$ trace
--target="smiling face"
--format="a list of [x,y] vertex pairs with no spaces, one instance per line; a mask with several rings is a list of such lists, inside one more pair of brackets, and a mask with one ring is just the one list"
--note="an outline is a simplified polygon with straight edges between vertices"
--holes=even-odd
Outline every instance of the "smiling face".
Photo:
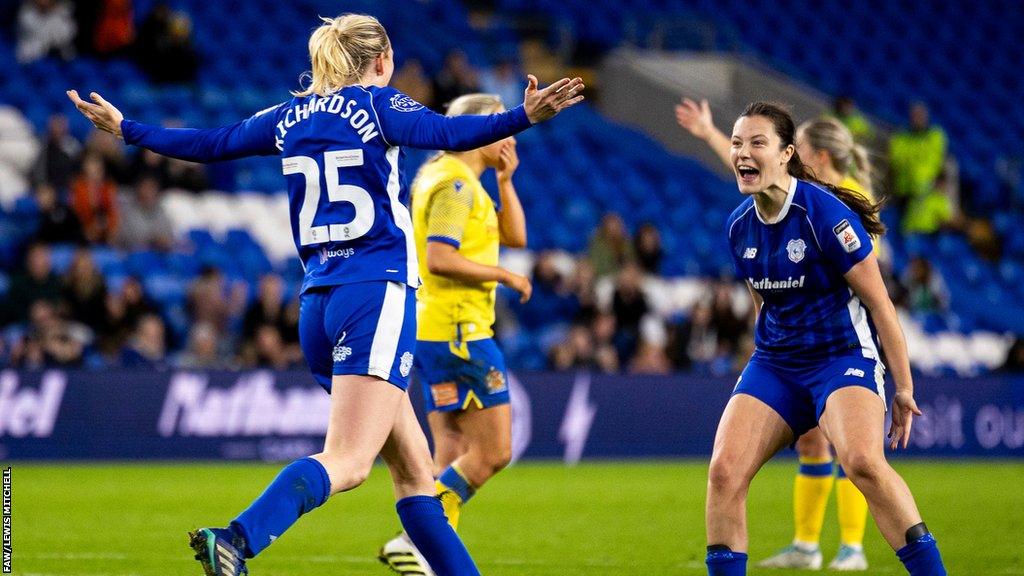
[[740,192],[747,195],[763,192],[783,179],[788,173],[786,167],[795,150],[792,144],[783,146],[771,120],[765,116],[741,116],[736,122],[734,126],[730,156]]

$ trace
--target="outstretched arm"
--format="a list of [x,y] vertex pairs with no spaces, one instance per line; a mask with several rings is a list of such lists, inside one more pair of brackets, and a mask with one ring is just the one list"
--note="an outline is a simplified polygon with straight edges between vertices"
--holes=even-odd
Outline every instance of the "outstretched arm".
[[874,253],[870,254],[846,272],[845,278],[849,285],[870,311],[896,385],[891,414],[892,422],[888,435],[891,449],[901,445],[905,448],[908,444],[914,415],[922,415],[913,397],[913,384],[905,338],[897,316],[895,308],[887,293]]
[[70,90],[67,94],[78,110],[98,128],[124,139],[126,143],[140,146],[170,157],[199,162],[213,162],[257,155],[275,155],[279,153],[274,132],[275,116],[272,107],[240,122],[227,126],[211,129],[165,128],[126,120],[118,109],[94,92],[90,96],[94,103],[87,102],[81,99],[76,91]]
[[488,115],[468,115],[449,117],[435,113],[401,93],[393,90],[385,90],[373,104],[382,122],[383,134],[389,144],[409,146],[416,148],[461,151],[471,150],[497,141],[527,129],[532,125],[549,119],[561,111],[582,101],[584,97],[579,93],[584,87],[581,78],[560,80],[543,89],[537,89],[537,79],[530,74],[523,104],[504,112]]
[[715,127],[709,105],[705,98],[698,103],[688,98],[684,98],[675,108],[677,123],[695,137],[704,141],[728,167],[732,168],[730,153],[730,140],[728,136]]

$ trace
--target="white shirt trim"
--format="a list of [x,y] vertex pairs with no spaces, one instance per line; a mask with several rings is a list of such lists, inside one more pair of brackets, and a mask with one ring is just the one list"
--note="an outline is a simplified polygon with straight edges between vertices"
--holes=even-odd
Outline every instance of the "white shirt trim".
[[755,214],[760,222],[767,225],[776,224],[782,221],[788,213],[797,189],[798,179],[791,176],[791,182],[783,205],[778,215],[771,221],[767,221],[756,207],[756,202],[754,203],[755,207]]
[[748,212],[753,208],[753,204],[732,222],[729,228],[728,235],[729,239],[731,239],[733,230],[736,224],[745,217]]
[[412,219],[408,209],[400,200],[399,165],[400,147],[389,147],[385,155],[390,166],[390,170],[387,182],[387,191],[389,196],[392,215],[395,223],[404,236],[406,255],[407,276],[406,283],[415,289],[420,286],[418,263]]

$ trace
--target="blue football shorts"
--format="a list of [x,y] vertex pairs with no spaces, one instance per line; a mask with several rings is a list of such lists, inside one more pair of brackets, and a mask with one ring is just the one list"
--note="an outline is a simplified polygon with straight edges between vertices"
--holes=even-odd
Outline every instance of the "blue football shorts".
[[301,348],[317,383],[330,393],[332,375],[370,375],[386,380],[404,391],[407,387],[415,350],[416,317],[415,302],[415,291],[402,283],[387,281],[368,281],[341,285],[312,288],[300,296],[299,336]]
[[508,377],[503,356],[493,338],[459,342],[418,341],[415,362],[416,377],[424,393],[425,406],[428,411],[449,411],[464,410],[473,405],[481,409],[509,403]]
[[778,413],[798,437],[817,426],[829,396],[838,389],[849,386],[862,386],[876,393],[885,401],[884,382],[884,366],[880,361],[860,356],[845,356],[814,366],[784,364],[759,358],[755,353],[741,375],[732,394],[746,394],[761,400]]

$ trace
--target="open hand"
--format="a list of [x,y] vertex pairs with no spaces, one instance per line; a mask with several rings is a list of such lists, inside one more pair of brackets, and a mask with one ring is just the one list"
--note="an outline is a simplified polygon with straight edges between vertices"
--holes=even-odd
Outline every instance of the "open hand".
[[99,129],[110,133],[122,139],[121,124],[124,118],[122,113],[115,107],[104,99],[96,92],[91,92],[90,97],[95,103],[91,103],[81,99],[76,90],[68,90],[67,94],[69,98],[75,105],[77,109]]
[[703,99],[698,103],[688,98],[684,98],[675,108],[676,119],[679,126],[688,131],[697,138],[706,140],[715,129],[713,122],[712,114],[707,100]]
[[893,399],[891,411],[892,422],[888,434],[891,449],[896,449],[900,444],[905,449],[908,444],[912,426],[913,417],[916,415],[920,416],[922,412],[917,406],[912,393],[897,391]]
[[574,105],[584,99],[583,95],[578,95],[585,87],[581,78],[577,77],[572,79],[566,78],[557,81],[543,89],[538,89],[538,79],[531,74],[528,78],[528,85],[524,94],[524,107],[528,118],[533,125],[549,119],[564,109]]

